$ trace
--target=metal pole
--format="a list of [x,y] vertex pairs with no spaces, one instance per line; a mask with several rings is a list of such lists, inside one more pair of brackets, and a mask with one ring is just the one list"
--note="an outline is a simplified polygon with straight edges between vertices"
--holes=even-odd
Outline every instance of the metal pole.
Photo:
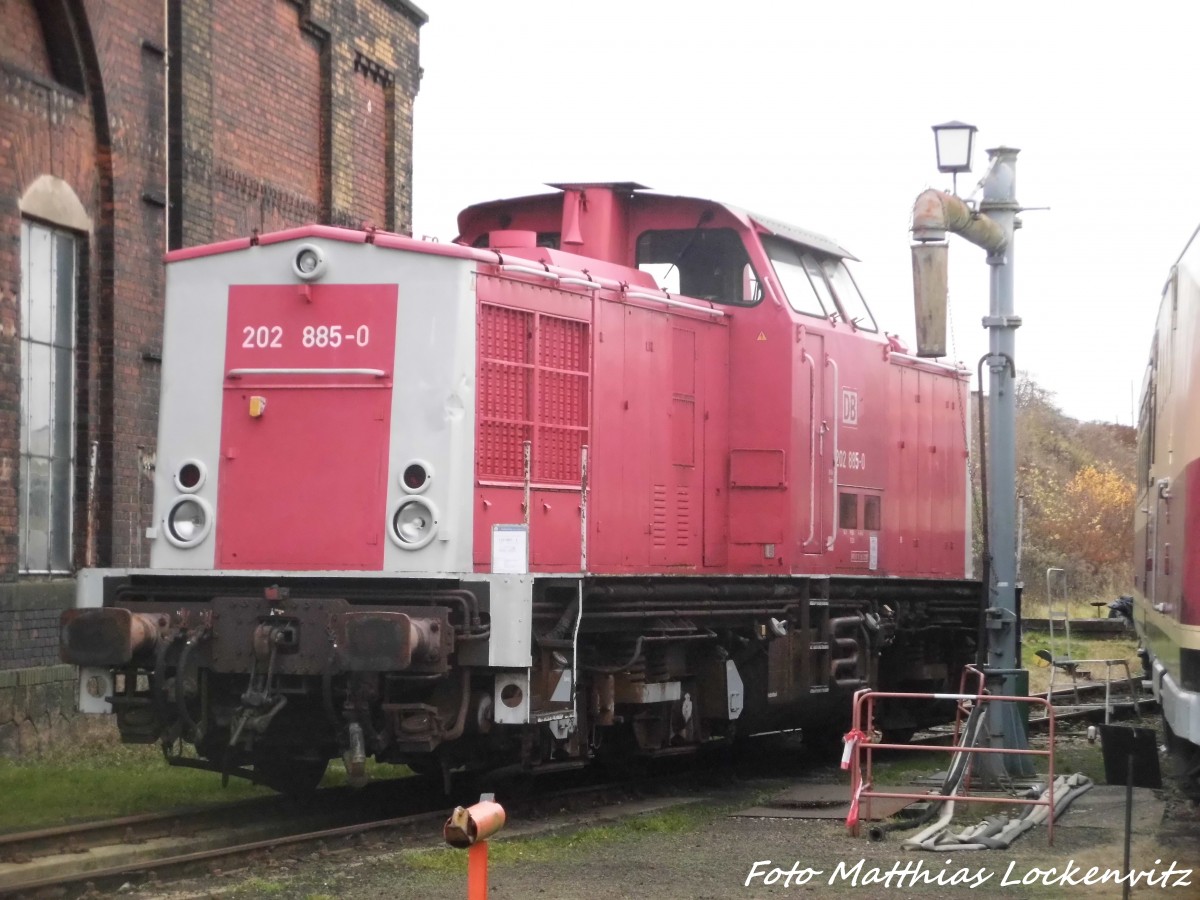
[[[1019,150],[1004,147],[988,150],[991,165],[984,182],[980,211],[1003,229],[1006,239],[1003,249],[990,253],[986,262],[991,266],[989,315],[982,322],[989,332],[989,419],[988,458],[990,466],[989,539],[992,555],[991,611],[989,618],[988,668],[998,670],[993,693],[1008,696],[1019,696],[1020,649],[1017,592],[1016,452],[1015,447],[1016,395],[1015,334],[1022,321],[1014,313],[1014,232],[1019,225],[1017,217],[1020,208],[1015,195],[1015,162]],[[993,732],[993,745],[1015,748],[1028,746],[1025,731],[1017,715],[1017,704],[999,704],[1004,713]]]
[[1127,777],[1125,803],[1123,873],[1128,877],[1123,883],[1122,900],[1129,900],[1130,893],[1131,867],[1131,840],[1134,772],[1135,768],[1135,756],[1131,750],[1127,759]]
[[488,841],[481,841],[470,846],[468,850],[468,889],[467,896],[468,900],[487,900],[488,888]]

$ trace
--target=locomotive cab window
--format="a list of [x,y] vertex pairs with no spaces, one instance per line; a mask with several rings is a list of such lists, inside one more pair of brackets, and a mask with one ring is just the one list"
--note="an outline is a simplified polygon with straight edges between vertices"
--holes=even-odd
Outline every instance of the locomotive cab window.
[[818,290],[806,271],[803,252],[799,246],[779,238],[764,236],[763,244],[788,301],[793,310],[802,314],[826,318],[836,311],[823,278],[818,279],[823,290]]
[[857,286],[844,262],[834,257],[820,257],[818,261],[821,269],[835,297],[843,316],[857,329],[867,331],[876,332],[878,327]]
[[802,314],[834,319],[841,318],[860,330],[878,331],[875,321],[843,261],[833,256],[817,253],[777,237],[764,237],[763,243],[791,307]]
[[731,229],[691,228],[690,229],[644,231],[637,240],[637,265],[640,270],[650,273],[661,287],[668,292],[728,305],[751,306],[760,302],[759,281],[750,264],[748,255],[738,233]]

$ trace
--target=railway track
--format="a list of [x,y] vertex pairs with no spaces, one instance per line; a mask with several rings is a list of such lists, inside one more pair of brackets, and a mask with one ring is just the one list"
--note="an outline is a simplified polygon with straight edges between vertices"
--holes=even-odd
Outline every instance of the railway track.
[[[1090,718],[1098,713],[1103,716],[1105,706],[1104,702],[1105,686],[1103,682],[1080,684],[1077,688],[1068,687],[1054,691],[1051,701],[1055,708],[1056,721]],[[1156,703],[1152,695],[1144,691],[1134,699],[1127,695],[1124,681],[1115,681],[1112,686],[1115,697],[1111,702],[1114,717],[1122,717],[1131,712],[1136,716],[1154,708]],[[1030,728],[1042,728],[1047,726],[1048,720],[1043,716],[1030,716]]]
[[[68,888],[67,895],[81,896],[90,888],[114,887],[138,873],[147,878],[161,878],[215,867],[236,868],[243,861],[278,851],[323,844],[327,847],[375,833],[405,843],[434,841],[453,802],[425,780],[403,780],[372,785],[375,795],[343,789],[320,791],[311,804],[301,809],[279,797],[251,800],[204,809],[140,815],[0,836],[0,896],[27,894],[52,886]],[[670,775],[612,783],[573,785],[510,801],[511,813],[573,797],[585,800],[590,796],[662,788]],[[1058,721],[1103,713],[1103,703],[1065,709],[1056,713]],[[1080,686],[1081,701],[1103,690],[1103,685]],[[1055,695],[1056,706],[1075,699],[1070,688]],[[918,743],[944,742],[950,735],[926,734]],[[1045,727],[1045,718],[1030,720],[1031,730]],[[1128,711],[1132,703],[1113,704]]]
[[[374,835],[375,842],[392,841],[402,846],[440,842],[441,828],[454,803],[435,790],[405,791],[405,779],[379,784],[378,797],[351,796],[344,788],[318,792],[311,809],[299,810],[280,798],[250,801],[213,808],[128,817],[0,836],[0,897],[29,896],[45,888],[65,889],[54,897],[82,897],[117,889],[123,882],[153,881],[221,870],[228,871],[279,853],[335,852],[342,845]],[[519,785],[506,805],[512,815],[543,816],[566,805],[593,805],[597,797],[631,796],[673,780],[668,776],[610,783],[575,785],[522,797]],[[403,809],[402,815],[379,815],[381,808]],[[413,794],[397,801],[397,794]]]
[[[353,798],[345,788],[319,792],[309,805],[298,807],[282,798],[268,798],[212,807],[132,816],[0,836],[0,896],[23,894],[50,886],[76,886],[81,891],[138,873],[179,871],[225,858],[247,856],[274,848],[321,841],[334,841],[380,829],[398,829],[407,824],[424,824],[445,816],[447,800],[432,790],[419,790],[406,802]],[[403,815],[380,816],[380,807],[389,805]],[[384,785],[378,794],[396,793]]]
[[134,873],[161,875],[220,860],[232,861],[297,845],[343,840],[378,830],[412,828],[434,828],[445,819],[446,808],[421,813],[335,827],[300,830],[266,829],[268,836],[253,838],[254,828],[212,832],[206,839],[172,837],[152,839],[132,845],[126,842],[100,845],[75,853],[42,856],[29,864],[5,864],[0,875],[0,894],[24,893],[52,886],[75,885],[90,890],[113,879],[124,879]]
[[[1103,721],[1104,711],[1104,683],[1079,685],[1078,690],[1078,703],[1075,702],[1077,692],[1070,687],[1054,691],[1051,699],[1054,706],[1056,723],[1098,718]],[[1112,701],[1112,718],[1119,719],[1148,715],[1157,703],[1150,694],[1146,693],[1139,698],[1136,704],[1126,696]],[[927,745],[948,744],[953,740],[953,727],[948,725],[929,730],[914,738],[910,743]],[[1028,722],[1031,733],[1048,730],[1049,720],[1046,716],[1031,715]]]

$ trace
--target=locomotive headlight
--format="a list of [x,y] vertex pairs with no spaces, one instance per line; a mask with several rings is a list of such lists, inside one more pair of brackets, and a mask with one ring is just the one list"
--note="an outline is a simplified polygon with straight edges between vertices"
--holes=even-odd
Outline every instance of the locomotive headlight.
[[194,547],[203,541],[211,530],[213,517],[211,508],[207,502],[201,498],[193,495],[185,495],[175,499],[164,518],[164,534],[169,543],[182,549]]
[[327,268],[327,264],[322,250],[315,245],[305,244],[300,247],[293,258],[292,265],[294,274],[302,280],[307,282],[316,281],[324,275]]
[[438,522],[436,510],[430,500],[422,497],[410,497],[400,503],[393,514],[389,534],[393,541],[403,549],[410,550],[420,549],[432,541],[436,533]]

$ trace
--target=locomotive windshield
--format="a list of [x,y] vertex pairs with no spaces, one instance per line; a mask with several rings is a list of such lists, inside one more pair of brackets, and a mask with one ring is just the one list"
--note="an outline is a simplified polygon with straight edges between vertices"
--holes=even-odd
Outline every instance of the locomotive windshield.
[[855,325],[859,330],[878,331],[875,321],[843,261],[833,256],[822,254],[780,238],[764,236],[763,243],[791,307],[802,314],[831,318],[841,317]]
[[732,229],[724,228],[708,229],[699,227],[686,229],[645,231],[639,236],[637,244],[637,264],[640,269],[653,275],[660,286],[669,292],[725,304],[745,306],[755,305],[761,299],[757,279],[740,236]]

